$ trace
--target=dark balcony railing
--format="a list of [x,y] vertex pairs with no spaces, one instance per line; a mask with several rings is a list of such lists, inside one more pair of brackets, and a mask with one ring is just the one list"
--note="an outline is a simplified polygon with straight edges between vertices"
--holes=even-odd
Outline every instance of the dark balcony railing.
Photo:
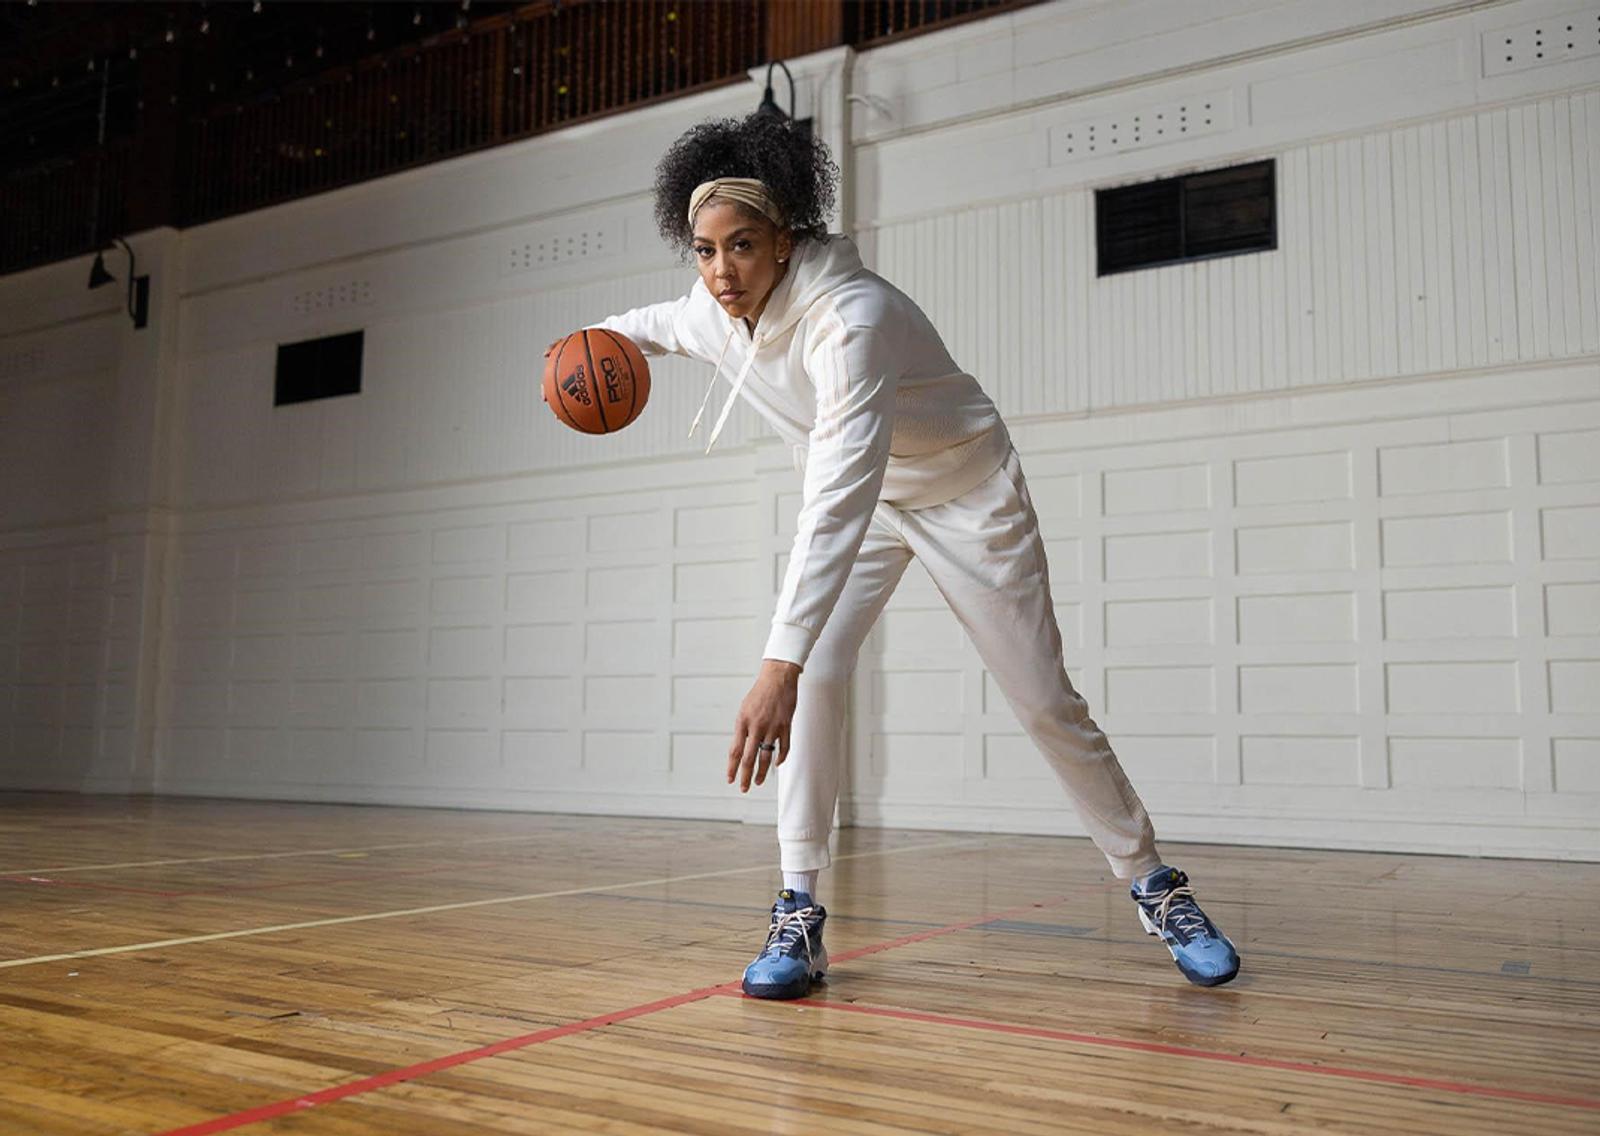
[[0,179],[0,272],[56,261],[83,253],[126,229],[129,174],[134,156],[132,139],[122,139],[73,158],[60,158],[11,173]]
[[923,31],[1026,6],[1036,0],[894,0],[848,0],[843,6],[845,20],[844,41],[858,48],[874,46]]
[[622,0],[611,3],[569,3],[504,19],[297,85],[250,105],[222,108],[192,121],[187,130],[184,223],[194,223],[374,177],[740,79],[765,58],[763,7],[734,0]]
[[[45,163],[0,174],[0,273],[88,252],[131,224],[194,224],[305,196],[742,79],[748,71],[772,58],[791,57],[842,43],[864,47],[1037,1],[1031,0],[544,0],[241,101],[201,108],[169,121],[165,136],[141,115],[140,133]],[[99,228],[90,220],[98,176]]]

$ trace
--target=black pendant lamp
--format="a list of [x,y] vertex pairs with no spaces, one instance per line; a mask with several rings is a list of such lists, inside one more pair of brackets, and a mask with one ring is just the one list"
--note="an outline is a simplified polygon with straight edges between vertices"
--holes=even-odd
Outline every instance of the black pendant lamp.
[[[121,237],[112,239],[127,252],[129,261],[129,279],[127,303],[128,313],[136,329],[142,329],[148,325],[149,275],[136,276],[136,260],[132,248]],[[115,281],[116,277],[104,266],[103,251],[97,251],[91,270],[88,286],[91,290]]]
[[[795,118],[795,86],[792,74],[786,64],[779,60],[769,62],[763,98],[755,113],[788,122],[796,130],[807,136],[812,132],[812,119],[799,120]],[[775,100],[772,82],[772,72],[774,67],[781,67],[788,79],[789,89],[789,110],[786,114]]]

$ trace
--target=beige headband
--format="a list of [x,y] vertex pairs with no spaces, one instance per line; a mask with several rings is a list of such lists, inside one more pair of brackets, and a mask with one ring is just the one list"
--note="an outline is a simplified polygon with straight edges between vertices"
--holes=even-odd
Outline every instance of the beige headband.
[[757,179],[743,178],[720,178],[701,183],[692,192],[688,209],[688,220],[692,229],[696,213],[712,197],[729,200],[751,207],[781,228],[784,224],[781,212],[763,183]]

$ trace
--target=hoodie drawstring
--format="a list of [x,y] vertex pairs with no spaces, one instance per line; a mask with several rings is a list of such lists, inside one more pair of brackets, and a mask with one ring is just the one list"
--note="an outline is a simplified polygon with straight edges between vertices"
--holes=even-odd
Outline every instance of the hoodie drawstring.
[[720,368],[729,346],[736,331],[736,327],[731,326],[718,357],[709,383],[702,401],[689,430],[688,436],[692,437],[699,426],[720,372]]
[[726,422],[739,395],[756,357],[765,340],[764,334],[759,333],[755,336],[746,360],[733,383],[730,393],[711,432],[705,452],[709,454]]
[[[714,425],[707,443],[705,454],[710,453],[726,422],[752,368],[756,356],[765,340],[765,333],[758,333],[753,339],[748,356],[733,382],[732,388]],[[699,425],[720,372],[721,364],[737,327],[731,329],[716,363],[711,381],[701,405],[689,431],[691,438]]]

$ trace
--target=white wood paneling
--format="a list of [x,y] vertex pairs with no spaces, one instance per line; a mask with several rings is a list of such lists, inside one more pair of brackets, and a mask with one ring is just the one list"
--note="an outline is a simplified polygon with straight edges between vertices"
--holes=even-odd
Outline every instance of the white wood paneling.
[[1275,251],[1096,278],[1092,190],[1081,189],[882,225],[876,236],[880,270],[927,308],[959,361],[978,375],[1007,414],[1063,413],[1574,357],[1600,352],[1600,290],[1593,286],[1595,212],[1589,208],[1589,181],[1576,171],[1600,168],[1600,92],[1584,92],[1417,125],[1284,149],[1278,158],[1279,248]]
[[522,805],[592,811],[648,808],[697,815],[741,815],[743,803],[718,794],[721,735],[732,718],[763,636],[753,588],[696,587],[697,569],[714,568],[721,579],[756,576],[756,492],[744,459],[721,458],[704,464],[591,470],[499,486],[492,502],[476,487],[285,508],[216,510],[186,520],[171,623],[161,787],[164,791]]
[[[1040,522],[1051,556],[1071,538],[1085,548],[1073,572],[1050,572],[1057,608],[1092,616],[1070,621],[1066,663],[1167,837],[1600,857],[1594,739],[1600,732],[1600,545],[1592,541],[1600,476],[1550,482],[1533,459],[1600,420],[1600,368],[1588,363],[1474,379],[1441,379],[1299,396],[1271,416],[1235,414],[1238,403],[1035,422],[1017,431],[1030,484],[1120,486],[1118,493],[1046,495]],[[895,740],[914,730],[933,751],[929,782],[901,791],[914,760],[904,756],[899,781],[882,774],[882,760],[857,752],[847,812],[858,821],[1028,831],[1081,832],[954,619],[914,575],[865,647],[856,701],[860,734]]]
[[[140,688],[151,668],[147,597],[152,588],[148,535],[101,524],[44,529],[0,538],[0,783],[16,787],[63,790],[122,791],[129,787],[129,761],[135,746]],[[198,644],[185,644],[183,649],[194,657]]]

